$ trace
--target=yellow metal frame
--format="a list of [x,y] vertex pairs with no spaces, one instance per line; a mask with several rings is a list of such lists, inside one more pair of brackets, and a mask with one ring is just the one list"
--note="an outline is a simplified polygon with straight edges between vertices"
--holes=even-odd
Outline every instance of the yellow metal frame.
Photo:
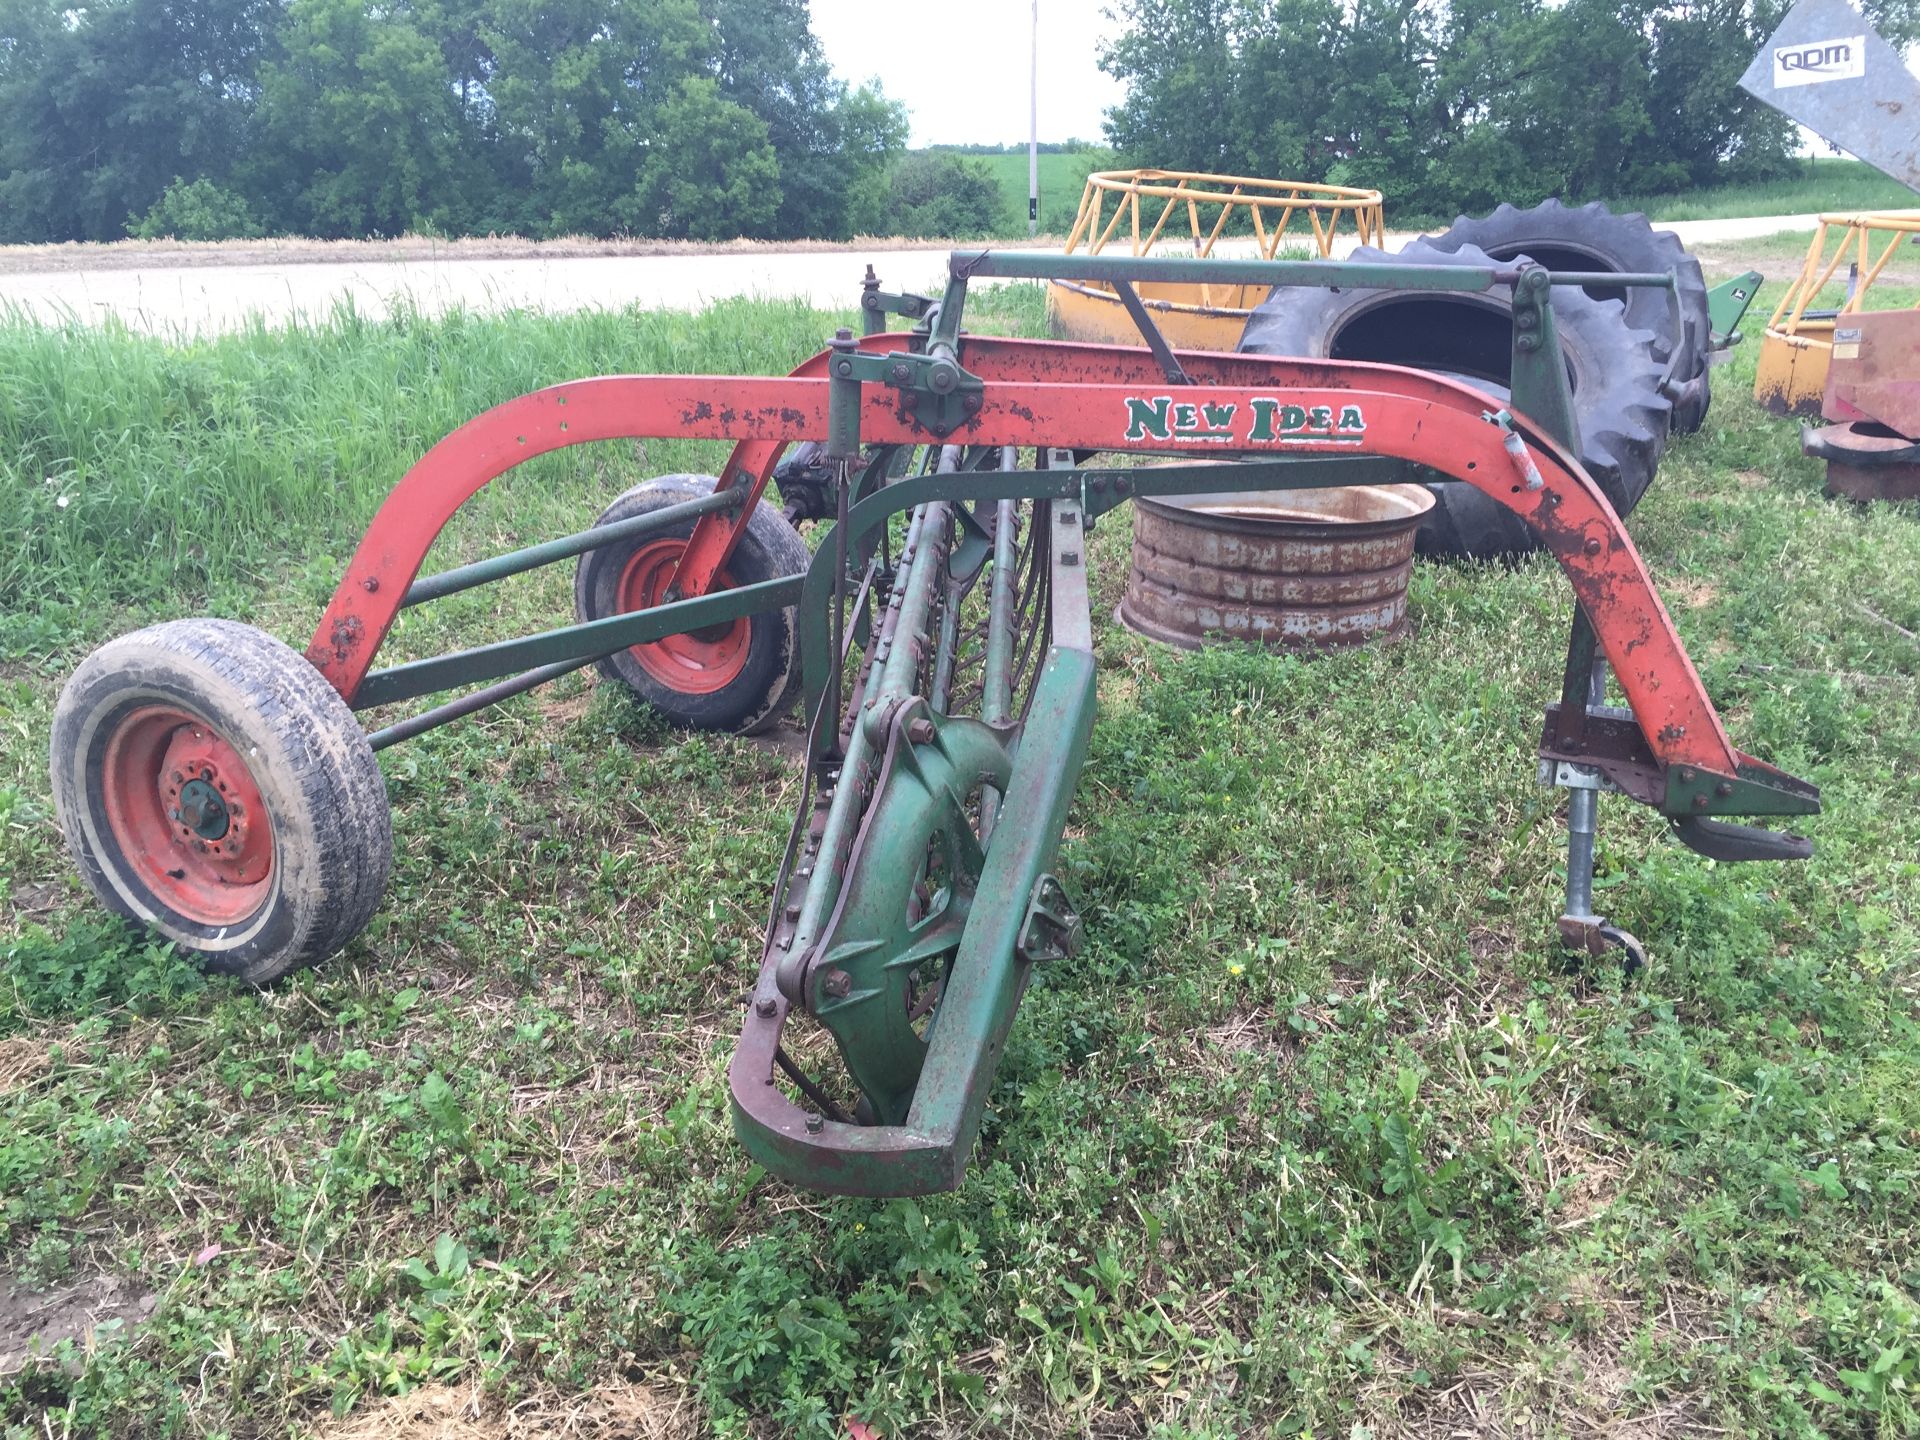
[[[1831,355],[1834,331],[1842,316],[1864,312],[1867,293],[1892,260],[1898,247],[1920,236],[1920,210],[1821,215],[1801,269],[1787,289],[1768,322],[1757,362],[1755,399],[1777,413],[1816,417],[1820,412]],[[1854,289],[1832,316],[1807,314],[1843,264],[1851,258],[1855,270]],[[1837,237],[1829,256],[1829,239]],[[1885,234],[1884,245],[1875,236]]]
[[[1382,194],[1377,190],[1206,173],[1143,169],[1090,174],[1065,250],[1072,254],[1084,240],[1087,253],[1098,254],[1120,233],[1125,233],[1135,257],[1147,254],[1164,233],[1171,217],[1184,206],[1195,256],[1208,257],[1237,210],[1246,212],[1263,259],[1274,259],[1296,215],[1306,216],[1319,258],[1328,258],[1343,216],[1351,216],[1358,243],[1378,243],[1384,233]],[[1142,200],[1165,200],[1149,231],[1142,236]],[[1218,205],[1219,215],[1204,234],[1199,210]],[[1112,213],[1101,225],[1107,197],[1113,197]]]
[[[1210,257],[1217,242],[1251,233],[1261,259],[1275,259],[1290,236],[1310,245],[1319,258],[1328,258],[1343,228],[1360,244],[1379,244],[1385,234],[1382,196],[1377,190],[1207,173],[1144,169],[1090,174],[1064,251],[1095,254],[1123,242],[1135,257],[1182,240],[1196,257]],[[1140,283],[1135,287],[1172,345],[1188,348],[1234,350],[1250,311],[1270,293],[1267,286]],[[1137,343],[1137,331],[1111,288],[1097,282],[1050,281],[1047,298],[1049,332],[1056,338],[1107,343]],[[1235,215],[1244,215],[1247,225],[1235,226]],[[1296,216],[1307,222],[1296,230]],[[1175,216],[1187,221],[1183,232]]]

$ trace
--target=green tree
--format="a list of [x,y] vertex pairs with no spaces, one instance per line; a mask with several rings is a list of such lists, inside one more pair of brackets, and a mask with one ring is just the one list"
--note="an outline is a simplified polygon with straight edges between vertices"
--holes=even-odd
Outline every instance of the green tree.
[[754,112],[764,123],[780,164],[781,198],[771,224],[771,234],[843,239],[855,231],[854,215],[879,192],[890,164],[904,149],[907,127],[904,109],[869,86],[853,91],[833,76],[810,26],[806,0],[700,0],[716,37],[713,70],[724,97]]
[[76,9],[59,0],[0,0],[0,242],[122,238],[129,219],[150,209],[177,174],[224,183],[250,142],[251,105],[262,47],[276,11],[270,0],[114,0]]
[[889,179],[894,233],[908,236],[968,238],[988,234],[997,229],[1003,218],[1004,198],[992,170],[979,160],[944,151],[910,151],[897,162]]
[[[1789,0],[1271,0],[1120,0],[1120,31],[1102,53],[1102,65],[1127,85],[1127,102],[1109,114],[1108,136],[1130,164],[1236,171],[1304,180],[1327,179],[1378,187],[1396,211],[1438,215],[1558,194],[1574,199],[1629,190],[1768,174],[1788,164],[1793,127],[1738,89],[1736,80],[1779,22]],[[1920,7],[1911,0],[1872,0],[1868,10],[1895,44],[1920,31]]]
[[765,236],[773,231],[781,196],[779,163],[770,143],[766,123],[750,111],[721,96],[717,84],[707,76],[680,80],[675,93],[657,112],[633,198],[624,207],[638,230],[675,238],[710,239]]
[[165,238],[186,241],[214,241],[261,236],[263,230],[244,198],[205,179],[185,181],[177,177],[145,215],[128,225],[128,235],[149,240]]
[[418,27],[405,7],[372,9],[364,0],[290,0],[278,54],[263,68],[259,121],[262,144],[247,172],[254,189],[270,198],[270,210],[302,232],[325,237],[392,235],[410,230],[463,231],[472,211],[464,181],[473,178],[459,98],[438,43]]
[[682,80],[704,73],[712,34],[692,0],[489,0],[483,31],[496,67],[489,88],[505,150],[527,175],[527,196],[516,228],[535,234],[653,232],[637,222],[634,191],[656,115]]

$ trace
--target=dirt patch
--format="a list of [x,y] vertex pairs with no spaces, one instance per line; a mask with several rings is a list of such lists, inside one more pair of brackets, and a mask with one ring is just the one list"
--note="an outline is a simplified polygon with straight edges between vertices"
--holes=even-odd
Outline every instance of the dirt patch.
[[[867,251],[950,250],[962,241],[861,236],[848,241],[737,241],[709,243],[577,236],[539,242],[509,235],[450,239],[410,235],[388,240],[318,240],[299,238],[214,242],[140,241],[0,246],[0,274],[35,274],[109,270],[307,264],[576,259],[590,257],[638,257]],[[996,248],[1025,248],[1060,243],[1060,236],[996,243]]]
[[763,732],[743,737],[750,743],[792,766],[803,767],[806,759],[806,732],[798,723],[782,722]]
[[[1691,248],[1711,284],[1753,269],[1759,271],[1769,280],[1786,281],[1799,271],[1812,237],[1811,230],[1743,240],[1717,241]],[[1874,283],[1887,286],[1920,286],[1920,267],[1905,253],[1898,252]],[[1874,234],[1872,248],[1876,256],[1885,245],[1888,232],[1883,231]],[[1835,286],[1845,283],[1848,266],[1844,261],[1836,268]],[[1837,231],[1829,229],[1826,254],[1830,256],[1837,241]],[[1745,323],[1757,331],[1754,321],[1767,318],[1750,310]]]
[[1734,472],[1734,478],[1743,488],[1752,489],[1758,489],[1768,487],[1772,482],[1765,474],[1752,470],[1739,470]]
[[49,1047],[42,1041],[23,1036],[0,1039],[0,1096],[23,1087],[49,1069],[52,1063]]
[[316,1440],[524,1440],[534,1437],[571,1437],[575,1440],[673,1440],[696,1431],[695,1419],[681,1402],[668,1400],[646,1385],[619,1382],[579,1396],[543,1395],[531,1397],[505,1410],[490,1404],[477,1387],[427,1386],[407,1394],[364,1404],[352,1415],[315,1431]]
[[65,886],[57,882],[22,883],[13,890],[12,898],[17,912],[22,916],[31,918],[52,914],[65,892]]
[[0,1275],[0,1376],[11,1374],[52,1353],[61,1340],[71,1340],[85,1349],[99,1326],[117,1320],[132,1328],[151,1315],[158,1299],[135,1280],[101,1275],[48,1291],[35,1291]]
[[543,699],[537,704],[543,718],[556,727],[562,727],[572,724],[588,712],[593,704],[597,687],[589,686],[577,694],[561,699]]
[[1661,584],[1662,596],[1692,609],[1703,609],[1714,603],[1719,597],[1719,588],[1706,580],[1668,579]]

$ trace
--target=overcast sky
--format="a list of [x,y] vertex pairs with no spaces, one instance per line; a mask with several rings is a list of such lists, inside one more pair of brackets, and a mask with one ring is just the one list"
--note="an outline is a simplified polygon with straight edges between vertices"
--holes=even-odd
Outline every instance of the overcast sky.
[[[1033,0],[967,0],[951,5],[925,0],[811,0],[813,29],[839,76],[856,84],[878,76],[888,96],[906,103],[912,115],[912,144],[1024,142],[1028,136]],[[1097,67],[1096,48],[1111,26],[1101,13],[1113,0],[1039,0],[1040,74],[1038,133],[1041,141],[1101,140],[1103,111],[1121,100],[1120,86]]]

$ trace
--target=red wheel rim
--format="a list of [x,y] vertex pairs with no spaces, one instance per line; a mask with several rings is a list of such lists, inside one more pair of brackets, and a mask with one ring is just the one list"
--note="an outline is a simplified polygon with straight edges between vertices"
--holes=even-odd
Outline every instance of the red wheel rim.
[[101,774],[105,817],[122,855],[150,892],[175,913],[204,926],[232,925],[254,912],[265,898],[273,872],[274,844],[267,808],[245,763],[223,736],[197,716],[168,706],[146,706],[131,712],[119,723],[107,743]]
[[[650,677],[678,693],[707,694],[719,691],[739,677],[745,668],[751,640],[751,619],[742,617],[685,634],[630,647],[630,653]],[[682,538],[665,538],[641,544],[627,561],[620,578],[618,596],[620,614],[645,609],[665,602],[687,542]],[[724,570],[715,576],[715,588],[730,588],[732,580]]]

